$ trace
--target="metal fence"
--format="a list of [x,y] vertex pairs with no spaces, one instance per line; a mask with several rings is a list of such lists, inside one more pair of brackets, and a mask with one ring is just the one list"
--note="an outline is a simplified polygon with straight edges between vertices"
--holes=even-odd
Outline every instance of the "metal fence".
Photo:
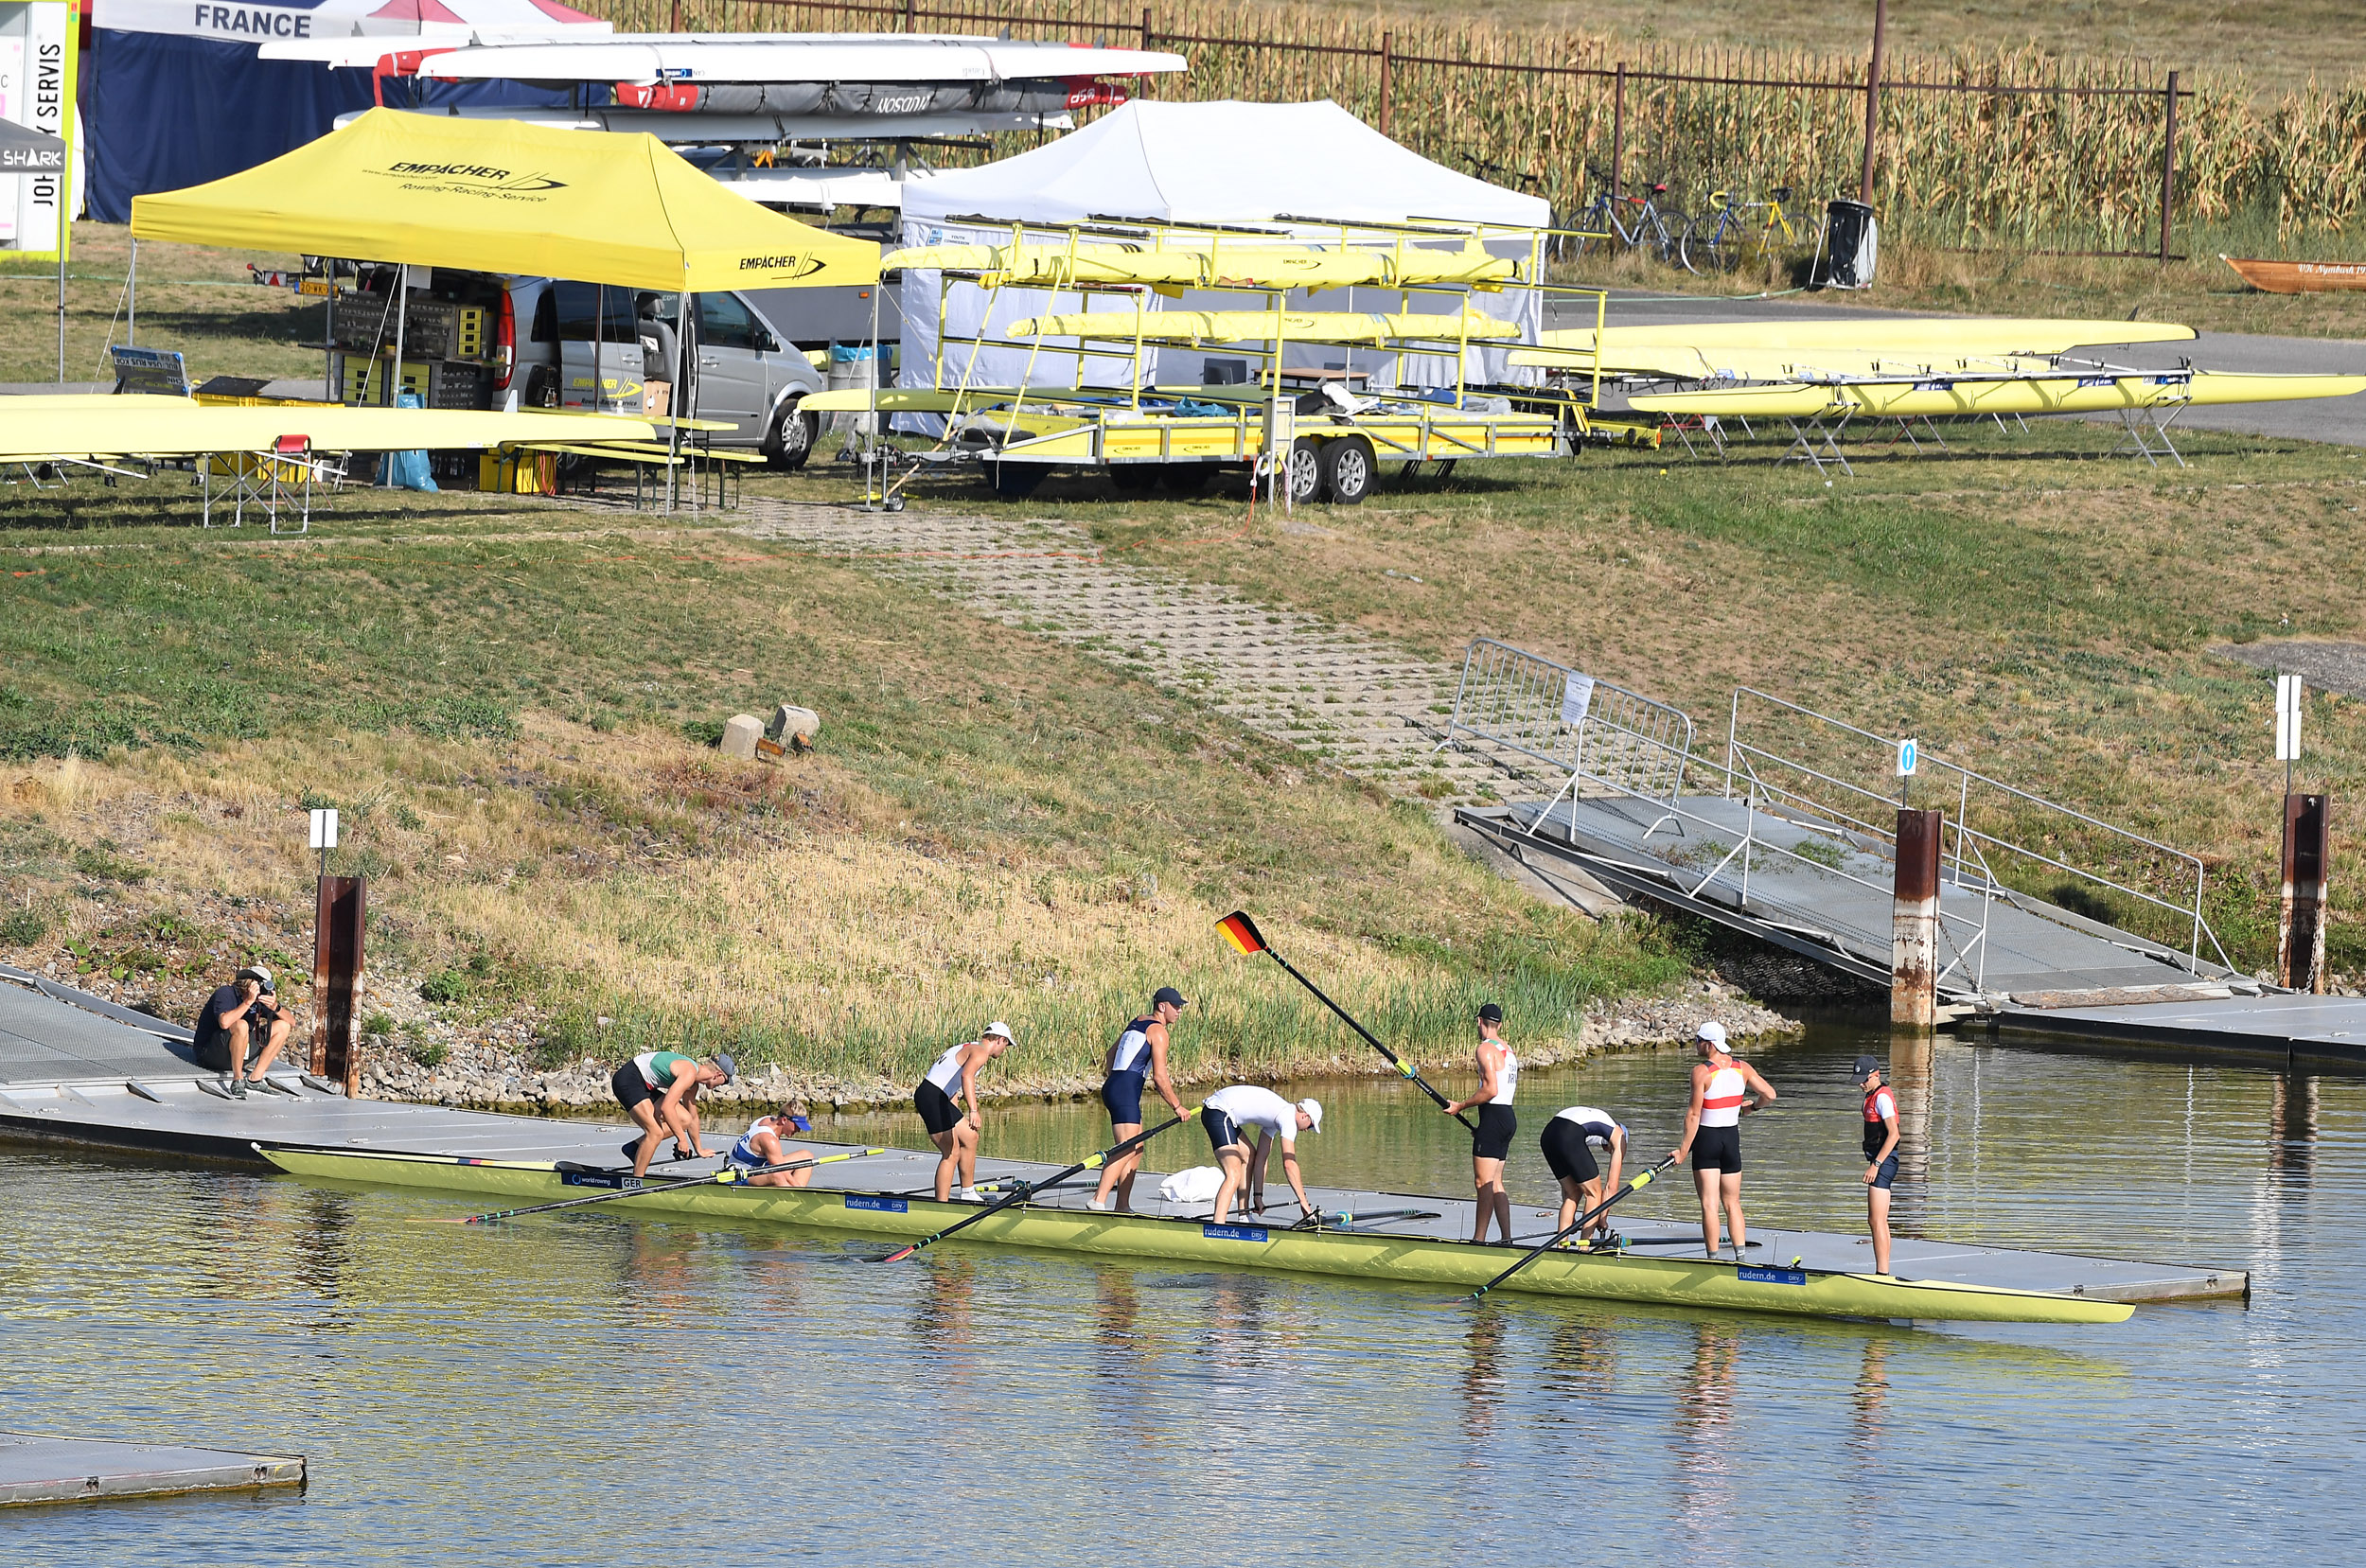
[[1692,746],[1693,723],[1683,712],[1501,642],[1481,638],[1470,643],[1444,744],[1453,744],[1457,731],[1495,745],[1580,779],[1658,801],[1672,801],[1681,790]]
[[[2132,61],[2075,66],[2025,54],[1880,66],[1879,47],[1854,69],[1836,57],[1685,50],[1637,44],[1623,61],[1600,39],[1572,52],[1559,36],[1484,33],[1404,18],[1386,26],[1309,7],[1282,27],[1246,0],[1215,0],[1179,14],[1088,0],[925,4],[918,0],[595,0],[592,9],[627,27],[668,30],[978,31],[1125,44],[1186,53],[1193,69],[1181,82],[1144,81],[1142,91],[1197,97],[1332,96],[1424,156],[1550,199],[1565,222],[1600,188],[1587,166],[1599,166],[1614,190],[1667,180],[1696,212],[1721,185],[1745,198],[1793,185],[1811,206],[1835,194],[1871,198],[1926,240],[1976,249],[2000,241],[2057,254],[2171,257],[2180,170],[2179,105],[2197,94]],[[2066,237],[2106,239],[2095,247],[2042,243]],[[2005,79],[2008,68],[2050,79]]]

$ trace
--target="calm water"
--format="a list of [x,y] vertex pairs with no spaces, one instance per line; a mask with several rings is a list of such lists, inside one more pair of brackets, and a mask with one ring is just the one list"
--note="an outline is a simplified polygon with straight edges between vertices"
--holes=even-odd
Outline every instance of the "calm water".
[[[565,1215],[486,1232],[412,1224],[452,1201],[8,1149],[1,1426],[309,1453],[315,1479],[301,1498],[131,1504],[0,1514],[0,1562],[741,1563],[779,1558],[870,1563],[1330,1562],[1974,1562],[2124,1563],[2340,1559],[2359,1477],[2366,1084],[1940,1043],[1898,1052],[1913,1162],[1896,1206],[1901,1230],[2073,1250],[2238,1262],[2257,1271],[2252,1304],[2144,1309],[2124,1327],[1912,1330],[1510,1299],[1480,1311],[1420,1292],[1252,1274],[1192,1273],[950,1248],[874,1268],[815,1238]],[[1756,1059],[1785,1100],[1745,1128],[1752,1212],[1766,1223],[1851,1229],[1863,1216],[1848,1058],[1888,1037],[1827,1024]],[[1467,1144],[1406,1086],[1333,1085],[1328,1131],[1304,1144],[1315,1179],[1454,1192],[1467,1186]],[[1673,1142],[1686,1058],[1663,1053],[1527,1077],[1516,1169],[1528,1197],[1547,1195],[1531,1136],[1553,1108],[1580,1099],[1628,1114],[1653,1151]],[[990,1152],[1070,1159],[1103,1140],[1083,1108],[1040,1107],[995,1122]],[[839,1132],[918,1139],[900,1119],[853,1118]],[[1677,1214],[1684,1189],[1637,1198]]]

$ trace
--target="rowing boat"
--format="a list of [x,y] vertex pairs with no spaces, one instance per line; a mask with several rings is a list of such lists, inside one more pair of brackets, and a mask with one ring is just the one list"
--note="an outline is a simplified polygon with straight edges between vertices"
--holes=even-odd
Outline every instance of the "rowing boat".
[[[2134,1310],[2127,1303],[2076,1295],[1928,1280],[1905,1280],[1801,1266],[1563,1250],[1536,1260],[1503,1288],[1534,1294],[1705,1309],[1871,1319],[2099,1324],[2124,1322]],[[1493,1278],[1517,1250],[1426,1236],[1351,1228],[1291,1229],[1249,1218],[1221,1226],[1192,1217],[1113,1213],[1032,1201],[1014,1205],[964,1231],[962,1241],[1199,1266],[1238,1266],[1468,1290]],[[731,1223],[770,1223],[901,1241],[927,1236],[979,1211],[975,1206],[844,1187],[767,1188],[660,1178],[609,1208]],[[552,1163],[296,1147],[264,1147],[261,1154],[279,1169],[300,1176],[540,1201],[631,1180],[616,1173],[559,1168]]]
[[2366,290],[2366,263],[2287,261],[2232,257],[2221,254],[2220,257],[2251,286],[2264,291],[2284,294],[2307,292]]
[[2173,372],[2123,375],[2058,375],[2022,378],[1960,377],[1749,386],[1680,392],[1633,397],[1630,406],[1640,412],[1681,416],[1749,417],[1868,415],[1879,417],[1937,417],[1996,414],[2048,414],[2307,399],[2349,396],[2366,389],[2366,376]]

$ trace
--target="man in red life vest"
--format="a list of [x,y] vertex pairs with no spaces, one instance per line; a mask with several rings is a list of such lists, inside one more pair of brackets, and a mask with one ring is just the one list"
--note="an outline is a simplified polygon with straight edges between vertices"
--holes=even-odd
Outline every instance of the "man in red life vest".
[[1878,1058],[1862,1054],[1854,1063],[1853,1079],[1863,1092],[1863,1151],[1869,1163],[1863,1178],[1867,1188],[1869,1224],[1874,1253],[1874,1273],[1885,1277],[1890,1275],[1891,1238],[1889,1221],[1891,1188],[1898,1170],[1899,1121],[1896,1101]]

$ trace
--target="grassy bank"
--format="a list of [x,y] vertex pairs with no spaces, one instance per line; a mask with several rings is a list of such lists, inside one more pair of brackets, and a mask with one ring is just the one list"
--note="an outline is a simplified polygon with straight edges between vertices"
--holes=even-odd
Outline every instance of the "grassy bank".
[[[1361,508],[1316,510],[1232,544],[1201,543],[1234,500],[1116,503],[1087,481],[1040,490],[1029,507],[1070,517],[1128,555],[1364,626],[1451,659],[1474,633],[1495,635],[1687,708],[1720,758],[1729,694],[1745,683],[1832,713],[1879,734],[1917,734],[1929,749],[2201,855],[2210,866],[2211,920],[2246,968],[2271,964],[2282,768],[2271,761],[2269,676],[2210,652],[2214,646],[2284,638],[2366,639],[2357,596],[2366,456],[2344,449],[2190,432],[2181,438],[2194,467],[2156,471],[2109,454],[2116,428],[2042,420],[2024,438],[1951,427],[1952,458],[1911,459],[1902,444],[1852,443],[1859,476],[1827,484],[1808,468],[1768,464],[1776,444],[1742,449],[1726,464],[1669,454],[1596,453],[1576,464],[1467,466],[1451,480],[1396,484]],[[2359,702],[2315,694],[2302,786],[2354,793],[2366,722]],[[2366,960],[2356,890],[2366,864],[2347,837],[2337,838],[2333,962],[2353,972]],[[2055,842],[2169,896],[2169,869],[2098,839]],[[2111,910],[2185,944],[2174,923],[2124,905]],[[1831,758],[1878,782],[1881,757]],[[2017,825],[2041,836],[2065,829],[2024,817]],[[2070,880],[2028,877],[2044,891]],[[962,505],[994,504],[964,489]]]
[[[374,954],[460,1021],[531,1016],[546,1056],[615,1056],[659,1044],[719,1047],[827,1074],[902,1077],[998,1015],[1017,1028],[1031,1072],[1081,1075],[1153,987],[1174,982],[1199,1001],[1182,1063],[1271,1069],[1332,1061],[1337,1028],[1270,969],[1229,957],[1211,923],[1245,904],[1373,1026],[1433,1055],[1465,1050],[1469,1010],[1493,994],[1541,1039],[1576,1034],[1587,1000],[1674,985],[1688,963],[1653,929],[1599,930],[1545,908],[1460,857],[1423,816],[1073,652],[856,573],[711,529],[627,531],[556,506],[344,498],[307,542],[153,527],[152,500],[78,487],[0,500],[0,550],[11,553],[0,626],[0,943],[11,960],[135,978],[178,1014],[244,950],[309,962],[304,807],[335,803],[345,815],[344,867],[371,876]],[[821,751],[781,767],[723,762],[707,745],[725,715],[789,696],[825,714]]]

